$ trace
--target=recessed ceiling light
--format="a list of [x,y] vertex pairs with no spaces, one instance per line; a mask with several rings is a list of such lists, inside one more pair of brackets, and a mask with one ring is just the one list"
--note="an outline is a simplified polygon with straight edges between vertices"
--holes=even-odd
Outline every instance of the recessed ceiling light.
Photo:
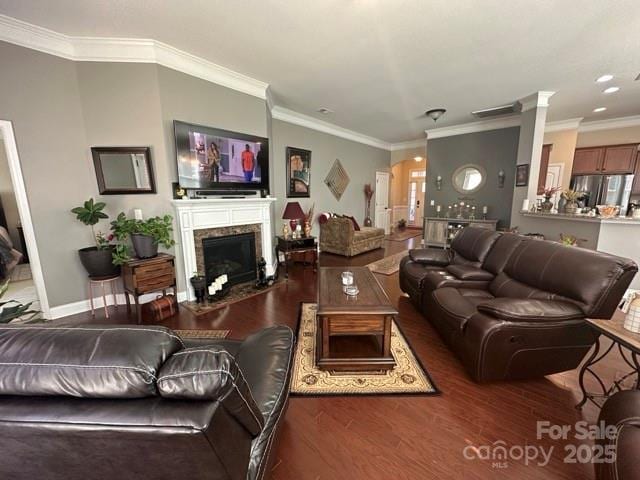
[[608,109],[605,107],[598,107],[593,110],[594,114],[595,113],[603,112],[604,111]]
[[324,107],[320,107],[317,111],[320,113],[327,115],[328,114],[334,113],[334,111],[328,108]]
[[596,82],[601,83],[607,82],[613,79],[614,78],[613,75],[609,74],[606,74],[601,76],[596,79]]
[[414,160],[417,162],[419,162],[423,160],[423,157],[419,156],[415,156],[417,157],[414,157]]
[[609,94],[614,93],[620,90],[620,88],[615,86],[614,86],[604,89],[603,92],[605,94]]

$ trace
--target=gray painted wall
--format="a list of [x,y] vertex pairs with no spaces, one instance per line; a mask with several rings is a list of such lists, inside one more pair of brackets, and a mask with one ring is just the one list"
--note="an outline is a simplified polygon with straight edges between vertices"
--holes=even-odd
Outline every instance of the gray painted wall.
[[[499,219],[499,227],[508,227],[510,223],[512,201],[519,133],[519,127],[509,128],[427,140],[427,184],[425,198],[426,216],[435,216],[435,207],[430,207],[430,200],[434,200],[436,205],[443,205],[443,212],[449,204],[457,203],[465,196],[457,192],[452,186],[452,175],[457,168],[466,164],[478,164],[487,171],[487,181],[478,192],[466,196],[472,198],[470,202],[478,207],[479,216],[483,205],[488,205],[488,218]],[[502,169],[506,174],[504,188],[498,188],[498,172]],[[441,191],[436,190],[435,180],[438,175],[442,176],[443,182]]]
[[[326,211],[352,215],[362,224],[364,217],[364,207],[365,203],[363,190],[366,183],[375,184],[375,171],[389,171],[390,159],[390,152],[313,130],[273,119],[272,121],[273,141],[272,169],[271,173],[274,180],[273,196],[277,197],[275,217],[278,234],[282,225],[281,216],[287,201],[286,194],[286,147],[289,146],[311,150],[311,198],[293,198],[288,201],[299,201],[305,211],[315,202],[315,214]],[[337,201],[323,181],[337,157],[340,161],[350,177],[350,182],[340,201]],[[314,230],[317,234],[318,228],[316,223]]]

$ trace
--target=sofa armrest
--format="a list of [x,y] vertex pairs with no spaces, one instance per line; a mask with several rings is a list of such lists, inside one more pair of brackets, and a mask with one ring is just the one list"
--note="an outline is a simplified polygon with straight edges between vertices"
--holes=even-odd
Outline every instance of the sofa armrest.
[[494,277],[491,273],[483,269],[461,264],[447,266],[446,270],[457,278],[461,280],[480,281],[491,281]]
[[492,316],[496,318],[513,322],[548,322],[579,319],[585,317],[584,312],[577,306],[569,302],[552,300],[523,299],[507,298],[496,298],[482,303],[477,306],[478,311]]
[[450,255],[448,250],[426,248],[424,249],[413,249],[409,251],[409,255],[412,261],[426,265],[441,266],[447,266],[450,262]]

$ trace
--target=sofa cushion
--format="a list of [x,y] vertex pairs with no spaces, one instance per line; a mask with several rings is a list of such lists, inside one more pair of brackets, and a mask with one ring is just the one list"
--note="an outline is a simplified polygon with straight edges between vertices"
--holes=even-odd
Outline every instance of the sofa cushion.
[[428,265],[441,266],[445,266],[449,264],[451,259],[450,256],[450,250],[427,248],[423,248],[421,249],[413,249],[409,250],[409,257],[415,262]]
[[470,266],[464,265],[449,265],[446,269],[448,273],[452,275],[461,280],[489,281],[493,279],[493,275],[491,273],[479,268],[475,268]]
[[[609,318],[614,313],[620,298],[637,270],[636,264],[631,260],[577,247],[571,247],[548,241],[525,241],[517,247],[504,268],[504,273],[510,278],[535,289],[546,291],[554,296],[572,300],[581,306],[586,316],[598,318]],[[614,286],[617,290],[611,291]]]
[[209,346],[200,346],[182,350],[171,356],[161,368],[157,383],[159,394],[166,398],[181,400],[214,400],[219,399],[227,410],[254,435],[258,434],[264,426],[264,419],[252,395],[250,388],[247,383],[233,356],[221,346],[211,345]]
[[563,301],[526,299],[496,298],[485,302],[478,304],[478,310],[482,312],[504,320],[515,321],[558,321],[584,318],[584,315],[580,308],[575,304]]
[[344,218],[348,218],[352,223],[355,231],[360,231],[361,229],[356,219],[352,216],[344,215]]
[[169,356],[183,347],[183,342],[176,334],[167,328],[158,326],[90,326],[68,327],[30,326],[0,326],[0,395],[29,395],[48,396],[53,395],[95,398],[138,398],[156,395],[156,376],[161,366]]
[[451,248],[455,253],[455,255],[452,263],[461,264],[471,264],[479,267],[484,261],[494,244],[501,235],[497,232],[486,229],[475,227],[466,227],[459,232],[452,241]]
[[371,239],[376,239],[384,236],[384,229],[381,229],[373,227],[361,227],[361,229],[354,232],[354,243],[367,241]]
[[494,275],[497,275],[502,272],[512,254],[519,245],[525,241],[531,241],[528,238],[521,235],[510,233],[502,233],[489,252],[483,263],[482,268],[490,272]]

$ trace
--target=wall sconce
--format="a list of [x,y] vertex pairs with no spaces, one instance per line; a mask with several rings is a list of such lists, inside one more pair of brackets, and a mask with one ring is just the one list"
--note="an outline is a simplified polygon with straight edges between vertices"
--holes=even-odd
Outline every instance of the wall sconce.
[[501,169],[498,173],[498,188],[504,188],[505,179],[506,175],[504,171],[502,170]]
[[440,191],[442,187],[442,176],[438,175],[436,178],[436,182],[435,180],[437,190]]

